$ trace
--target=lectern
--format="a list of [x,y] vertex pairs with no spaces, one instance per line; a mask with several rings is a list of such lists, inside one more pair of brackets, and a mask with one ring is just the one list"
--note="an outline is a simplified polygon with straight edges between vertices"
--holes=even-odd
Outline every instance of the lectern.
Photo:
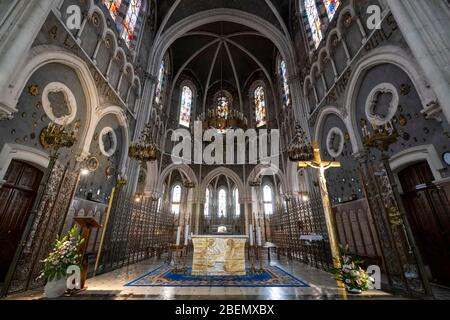
[[97,229],[101,227],[101,226],[94,218],[90,217],[77,217],[73,219],[81,228],[80,236],[84,240],[79,250],[79,253],[82,258],[81,269],[81,277],[80,282],[81,288],[79,289],[84,289],[87,278],[88,272],[88,259],[86,253],[89,243],[91,232],[93,229]]

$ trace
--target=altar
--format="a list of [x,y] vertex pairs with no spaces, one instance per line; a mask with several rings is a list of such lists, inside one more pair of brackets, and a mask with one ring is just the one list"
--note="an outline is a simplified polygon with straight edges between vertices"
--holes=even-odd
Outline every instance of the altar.
[[224,235],[204,236],[198,236],[192,235],[192,241],[194,246],[194,250],[192,270],[192,275],[197,276],[242,276],[246,275],[246,262],[245,245],[247,240],[247,236],[228,236]]

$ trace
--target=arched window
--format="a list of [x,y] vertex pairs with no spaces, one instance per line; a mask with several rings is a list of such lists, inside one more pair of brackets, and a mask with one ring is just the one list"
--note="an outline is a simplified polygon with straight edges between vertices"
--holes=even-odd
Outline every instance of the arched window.
[[336,12],[336,11],[340,5],[340,0],[323,0],[324,5],[326,9],[328,17],[330,21],[332,20]]
[[236,217],[240,217],[240,211],[239,194],[239,190],[237,188],[234,190],[234,194],[235,210],[235,215]]
[[219,190],[218,195],[218,216],[221,217],[226,217],[227,215],[227,191],[223,188]]
[[175,185],[172,190],[172,195],[171,199],[172,205],[172,213],[176,214],[174,215],[179,215],[180,211],[181,204],[182,190],[181,186],[179,185]]
[[280,63],[280,73],[282,85],[282,89],[283,103],[285,107],[289,107],[291,105],[290,90],[287,77],[287,68],[286,64],[284,60],[283,59]]
[[112,18],[116,21],[119,16],[120,9],[122,2],[122,0],[104,0],[104,3],[110,14]]
[[255,113],[256,115],[256,127],[259,128],[266,125],[267,124],[266,109],[266,103],[264,87],[263,86],[259,86],[255,89],[254,94]]
[[191,115],[193,103],[193,93],[192,89],[188,86],[183,86],[182,91],[181,100],[180,113],[179,124],[185,127],[189,127],[191,122]]
[[205,201],[204,212],[204,216],[207,217],[210,215],[210,190],[208,189],[206,190]]
[[131,0],[125,18],[123,25],[122,36],[121,34],[122,39],[126,42],[127,46],[130,47],[135,37],[135,31],[140,13],[141,13],[142,4],[142,0]]
[[305,8],[307,16],[313,39],[316,48],[318,47],[321,41],[323,36],[322,33],[322,25],[321,21],[316,4],[316,0],[305,0]]
[[161,106],[163,102],[163,98],[165,89],[167,70],[167,62],[165,57],[161,63],[158,75],[158,80],[156,89],[155,94],[155,104],[159,106]]
[[[138,32],[141,27],[143,19],[144,20],[141,16],[145,11],[145,0],[131,0],[127,1],[117,0],[103,0],[104,5],[108,10],[111,16],[116,23],[121,38],[125,41],[126,45],[130,48],[135,44],[135,41],[138,37]],[[126,13],[124,17],[122,15],[123,19],[119,19],[121,16],[121,11]]]
[[226,94],[221,94],[218,96],[217,103],[217,112],[219,117],[226,118],[228,117],[230,110],[230,101]]
[[273,212],[273,194],[272,189],[269,185],[265,185],[263,188],[263,199],[264,211],[266,215],[271,215]]

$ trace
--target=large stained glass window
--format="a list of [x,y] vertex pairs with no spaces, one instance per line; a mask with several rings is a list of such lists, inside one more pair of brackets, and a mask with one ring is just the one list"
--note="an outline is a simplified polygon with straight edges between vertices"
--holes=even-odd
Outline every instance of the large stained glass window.
[[267,185],[265,185],[263,189],[263,195],[264,211],[266,215],[271,215],[273,212],[273,194],[271,186]]
[[336,11],[340,5],[340,0],[323,0],[324,5],[326,9],[328,17],[330,21],[332,20],[336,12]]
[[182,91],[181,102],[180,113],[179,124],[185,127],[189,127],[190,126],[193,101],[193,93],[192,89],[188,86],[183,86]]
[[287,67],[285,62],[283,59],[280,64],[280,72],[283,90],[282,94],[283,98],[283,103],[285,107],[289,107],[291,105],[290,90],[287,77]]
[[230,110],[230,101],[226,95],[222,94],[218,97],[217,104],[217,112],[219,117],[223,118],[227,118],[229,114]]
[[316,48],[318,47],[322,39],[322,29],[321,31],[322,26],[318,11],[316,4],[316,0],[305,0],[305,7],[309,24],[311,29],[313,40]]
[[226,217],[227,215],[227,191],[223,188],[219,190],[218,197],[218,216],[221,217]]
[[166,61],[164,58],[160,66],[158,77],[158,81],[155,94],[155,103],[160,106],[162,103],[162,98],[163,96],[166,77]]
[[255,111],[256,117],[256,127],[258,128],[266,125],[267,123],[266,110],[266,104],[264,87],[263,86],[259,86],[255,89],[254,94]]
[[135,30],[138,20],[142,5],[142,1],[140,0],[131,0],[131,1],[128,8],[126,16],[124,21],[122,33],[122,38],[126,43],[129,48],[135,36]]
[[120,7],[122,2],[122,0],[104,0],[104,3],[108,10],[109,10],[111,17],[115,20],[118,18],[119,14]]

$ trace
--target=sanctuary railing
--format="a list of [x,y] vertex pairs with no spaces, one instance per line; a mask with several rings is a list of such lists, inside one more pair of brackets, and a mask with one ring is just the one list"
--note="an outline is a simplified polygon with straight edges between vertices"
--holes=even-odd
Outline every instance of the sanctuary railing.
[[332,268],[332,261],[330,248],[327,234],[322,201],[319,196],[311,196],[306,200],[302,200],[295,198],[286,201],[286,206],[282,208],[278,208],[271,216],[269,220],[270,224],[272,242],[276,244],[279,255],[286,256],[287,258],[297,260],[310,265],[316,268],[328,271]]
[[123,267],[137,263],[156,256],[160,257],[163,253],[168,252],[170,244],[175,242],[174,214],[170,212],[158,209],[158,202],[148,198],[137,199],[134,195],[119,193],[115,198],[113,202],[106,233],[103,242],[98,268],[96,274],[107,272]]

